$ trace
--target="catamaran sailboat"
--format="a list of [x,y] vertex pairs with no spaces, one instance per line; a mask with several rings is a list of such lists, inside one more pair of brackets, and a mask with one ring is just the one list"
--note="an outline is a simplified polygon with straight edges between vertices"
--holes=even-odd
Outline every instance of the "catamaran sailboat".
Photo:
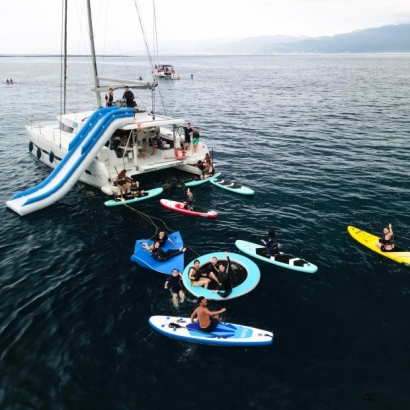
[[[191,166],[209,152],[206,146],[200,143],[195,154],[183,151],[182,145],[181,128],[185,122],[182,118],[176,118],[155,114],[154,110],[148,111],[144,105],[128,108],[123,107],[121,101],[112,107],[101,108],[101,92],[106,92],[110,89],[124,88],[126,84],[132,88],[147,89],[152,96],[157,85],[156,80],[152,82],[105,77],[98,75],[94,45],[90,0],[87,0],[87,7],[93,69],[97,109],[61,115],[53,122],[34,123],[27,119],[26,124],[30,152],[45,164],[55,169],[46,180],[37,186],[15,195],[5,204],[17,213],[23,215],[45,207],[56,201],[66,194],[78,180],[98,188],[108,195],[119,193],[114,183],[119,170],[125,169],[127,177],[134,178],[138,175],[169,168],[174,168],[194,174],[200,174],[198,168]],[[149,144],[159,131],[162,141],[161,146],[154,148]]]
[[163,78],[168,79],[179,80],[180,76],[176,74],[173,66],[172,65],[162,64],[158,64],[160,65],[155,65],[155,67],[153,71],[154,76],[158,78]]

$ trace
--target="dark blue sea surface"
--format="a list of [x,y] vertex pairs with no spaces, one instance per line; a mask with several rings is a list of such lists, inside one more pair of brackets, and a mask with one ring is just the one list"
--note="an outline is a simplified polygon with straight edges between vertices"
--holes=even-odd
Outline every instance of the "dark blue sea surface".
[[[346,226],[353,225],[378,235],[391,222],[400,247],[410,250],[410,55],[305,56],[223,57],[169,57],[162,63],[173,63],[182,80],[161,82],[157,101],[158,112],[163,112],[162,100],[168,115],[182,118],[202,128],[201,138],[213,151],[218,172],[256,190],[253,198],[236,195],[208,184],[192,188],[198,205],[219,211],[216,221],[189,217],[163,209],[157,200],[143,202],[132,207],[104,207],[105,194],[80,182],[61,200],[46,209],[21,217],[4,207],[0,213],[2,232],[0,243],[0,409],[9,409],[259,409],[369,409],[410,410],[410,267],[401,265],[368,250],[350,237]],[[169,231],[179,230],[188,248],[184,262],[189,263],[199,254],[223,251],[236,252],[235,239],[257,242],[275,227],[282,250],[304,258],[318,266],[317,274],[299,273],[259,262],[261,281],[251,293],[237,299],[208,303],[212,311],[226,306],[225,320],[274,331],[274,343],[269,347],[229,348],[197,345],[175,341],[152,331],[147,322],[150,315],[190,315],[194,308],[193,296],[176,311],[163,287],[166,276],[142,268],[130,262],[136,238],[150,238],[157,229],[142,216],[154,216],[156,225]],[[0,79],[13,78],[15,85],[1,84],[0,143],[1,200],[3,204],[16,192],[40,183],[51,171],[29,154],[25,128],[25,115],[43,121],[53,120],[61,111],[61,63],[59,58],[13,58],[0,58]],[[90,65],[87,58],[69,58],[67,112],[96,107]],[[146,58],[117,58],[100,59],[100,73],[107,76],[150,79]],[[140,178],[145,189],[163,185],[163,198],[184,199],[184,183],[192,177],[172,169]],[[150,91],[136,91],[138,102],[150,105]]]

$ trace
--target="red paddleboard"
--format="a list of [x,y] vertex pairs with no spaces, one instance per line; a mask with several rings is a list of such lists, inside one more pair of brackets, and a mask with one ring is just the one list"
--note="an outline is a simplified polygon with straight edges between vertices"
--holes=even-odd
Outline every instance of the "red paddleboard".
[[171,210],[177,212],[193,216],[197,216],[211,218],[216,218],[218,215],[216,211],[206,209],[195,206],[193,211],[184,208],[184,204],[180,202],[173,201],[165,199],[161,199],[160,204],[166,208]]

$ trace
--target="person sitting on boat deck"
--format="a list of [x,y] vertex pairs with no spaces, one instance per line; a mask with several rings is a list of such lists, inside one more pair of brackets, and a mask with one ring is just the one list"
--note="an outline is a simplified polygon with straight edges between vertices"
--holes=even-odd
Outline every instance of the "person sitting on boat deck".
[[194,206],[195,200],[193,195],[189,188],[187,188],[187,200],[182,204],[184,204],[184,208],[190,210],[190,211],[194,211]]
[[199,142],[200,135],[200,131],[201,129],[197,127],[194,127],[193,130],[192,138],[193,150],[192,154],[196,154],[197,149]]
[[111,88],[109,88],[109,90],[107,94],[105,95],[106,105],[107,107],[111,107],[112,106],[113,98],[114,98],[113,95],[114,90]]
[[163,141],[160,135],[160,134],[159,130],[156,134],[156,136],[152,139],[151,143],[152,149],[152,154],[150,155],[154,155],[155,153],[155,148],[162,148],[163,142]]
[[[162,231],[160,231],[154,240],[154,243],[158,241],[159,242],[161,247],[165,246],[167,241],[169,241],[173,246],[177,246],[163,229]],[[141,244],[143,248],[148,250],[151,251],[153,247],[153,245],[148,245],[147,243],[143,243]]]
[[125,86],[125,91],[122,98],[126,103],[127,108],[131,108],[137,106],[137,103],[136,105],[134,94],[130,91],[128,86]]
[[138,190],[139,186],[139,182],[137,181],[133,181],[131,182],[130,191],[130,196],[134,198],[142,197],[145,195],[145,191],[143,190],[140,191]]
[[186,248],[182,247],[178,249],[169,249],[165,252],[160,246],[160,242],[155,240],[151,254],[155,260],[163,262],[168,260],[180,254],[185,252]]
[[204,286],[205,289],[207,289],[211,280],[205,276],[203,277],[199,269],[200,269],[200,264],[199,260],[194,260],[194,265],[190,267],[188,275],[188,277],[190,280],[191,286],[195,287],[199,287]]
[[389,252],[393,251],[395,246],[394,243],[394,236],[392,228],[392,224],[389,224],[389,226],[384,228],[383,231],[383,236],[377,243],[376,241],[376,246],[379,247],[382,252]]
[[266,242],[263,238],[261,241],[266,247],[266,256],[272,256],[280,253],[279,252],[278,241],[274,230],[272,229],[271,229],[268,234],[269,238]]
[[191,139],[191,138],[193,131],[189,122],[187,125],[183,127],[185,135],[184,142],[184,149],[186,152],[190,149]]
[[225,251],[225,255],[227,259],[227,264],[226,268],[225,265],[221,263],[219,265],[219,269],[220,273],[218,276],[218,278],[221,284],[218,290],[212,291],[217,294],[224,298],[228,297],[231,294],[232,290],[232,286],[231,282],[232,274],[231,262],[227,251]]
[[201,331],[210,333],[216,328],[221,319],[219,315],[225,312],[227,308],[223,308],[218,311],[210,311],[207,307],[207,299],[201,295],[197,300],[198,306],[194,311],[191,316],[191,323],[195,325],[195,317],[198,320]]
[[182,280],[182,274],[175,267],[172,271],[172,273],[167,279],[164,285],[164,289],[169,289],[170,292],[172,296],[172,300],[175,307],[177,308],[179,307],[178,294],[180,298],[180,302],[183,303],[185,299],[185,293],[184,293],[181,280]]
[[200,179],[206,179],[214,175],[215,173],[215,168],[212,163],[213,162],[209,161],[205,163],[205,167],[202,171],[202,175],[201,173]]

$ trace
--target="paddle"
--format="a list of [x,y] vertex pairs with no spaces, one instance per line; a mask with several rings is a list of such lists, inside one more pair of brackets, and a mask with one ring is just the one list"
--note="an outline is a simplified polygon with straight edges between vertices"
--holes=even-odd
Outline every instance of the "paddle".
[[168,324],[168,327],[173,328],[184,328],[191,331],[194,331],[202,333],[209,335],[213,338],[217,337],[214,334],[197,329],[193,328],[189,328],[185,326],[180,325],[173,322],[172,322]]

